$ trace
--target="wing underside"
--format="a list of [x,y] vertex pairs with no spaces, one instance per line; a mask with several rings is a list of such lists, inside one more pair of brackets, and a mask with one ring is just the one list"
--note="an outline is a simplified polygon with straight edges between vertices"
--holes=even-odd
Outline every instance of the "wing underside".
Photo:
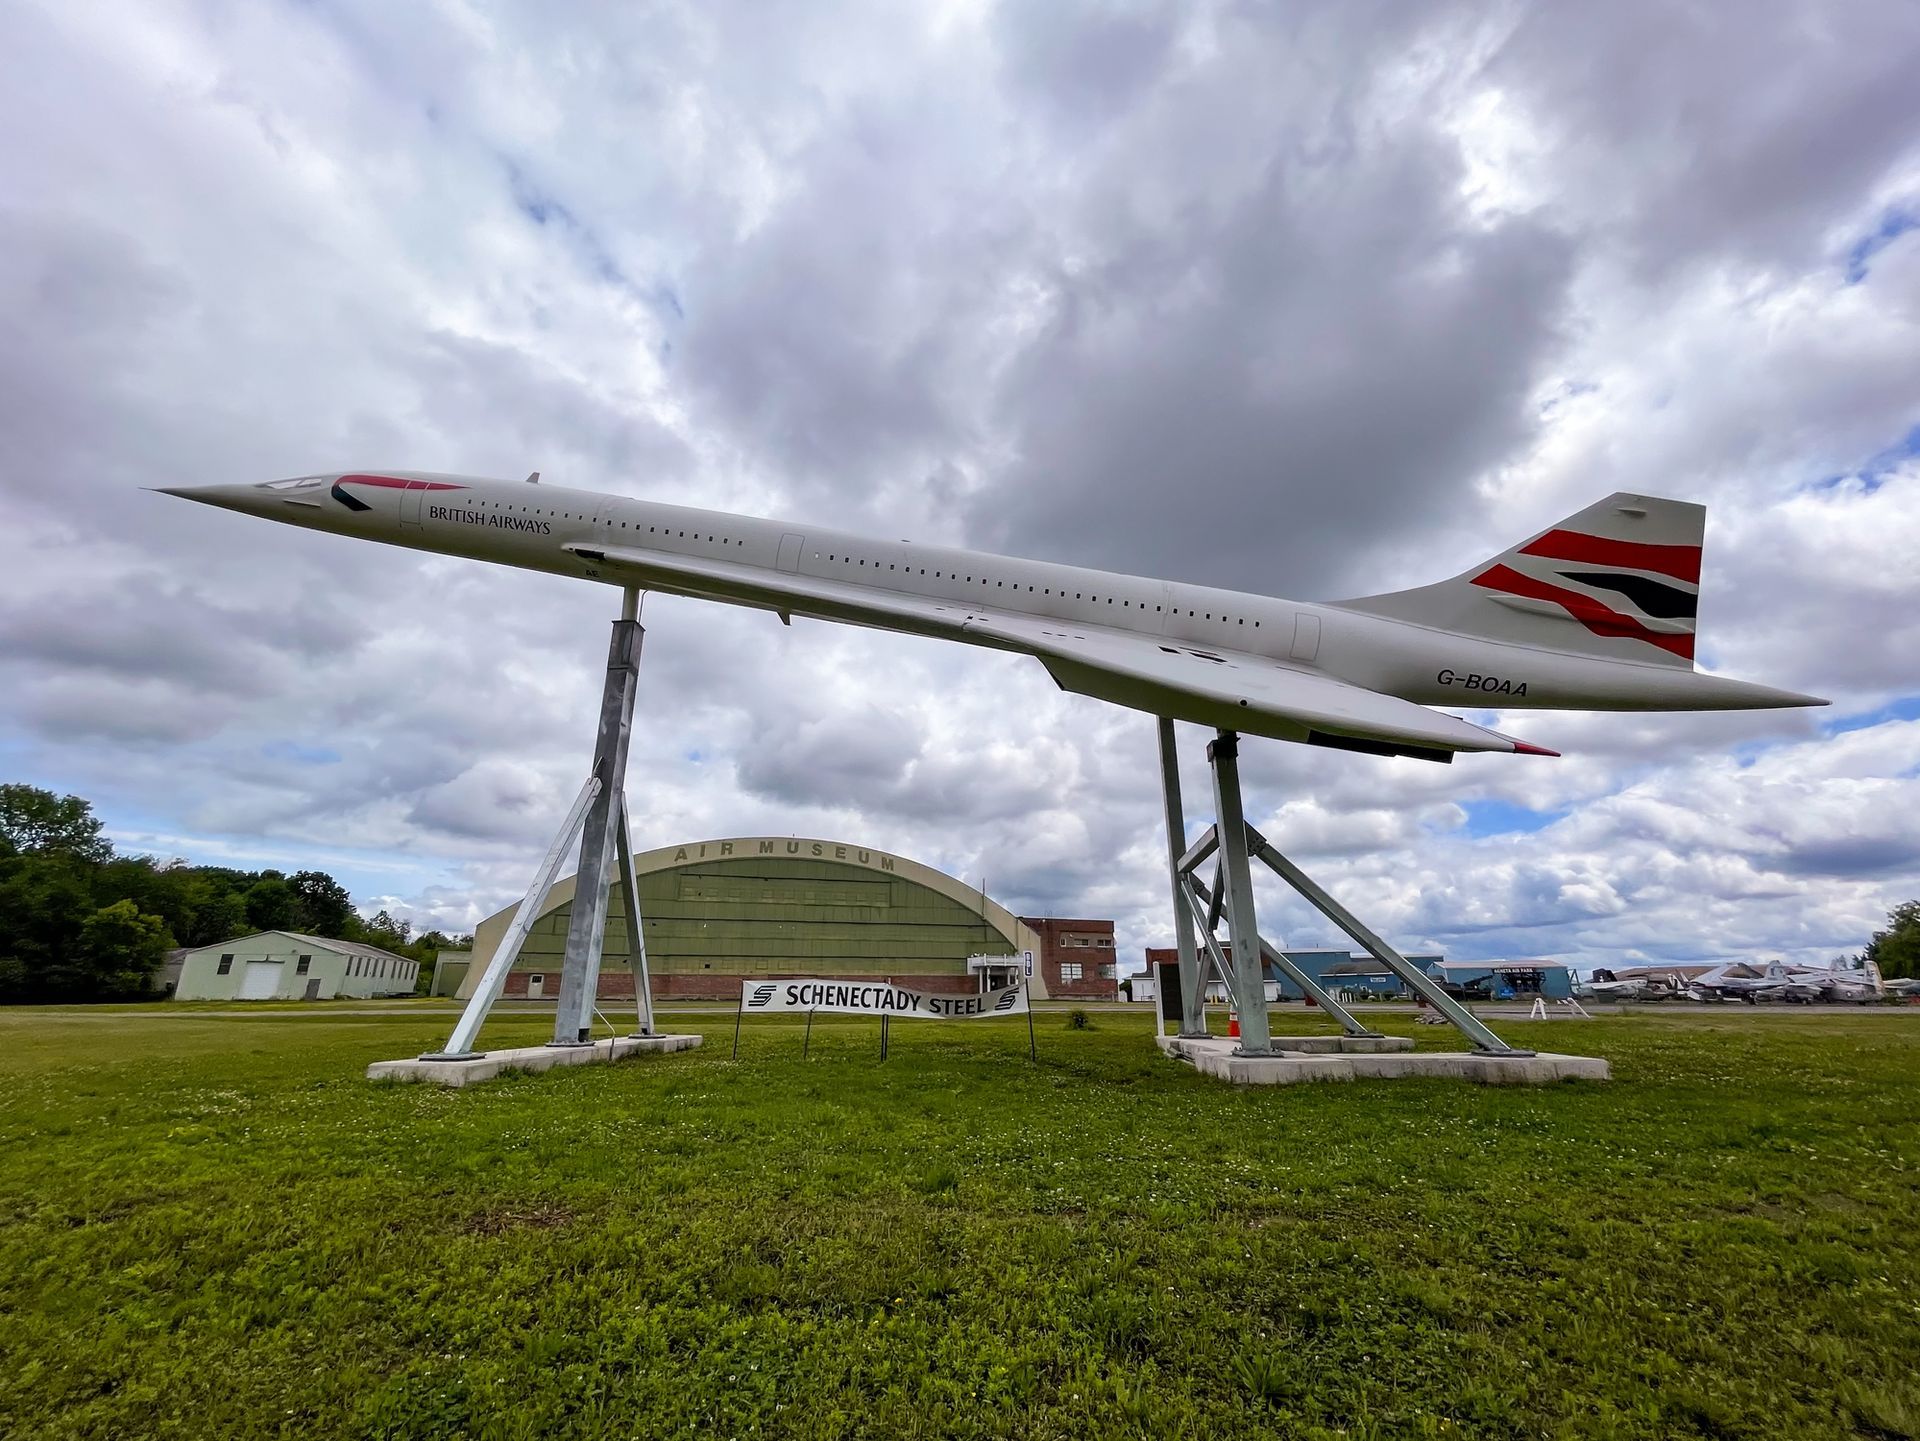
[[1535,752],[1539,749],[1445,713],[1259,656],[1187,645],[1177,641],[887,592],[874,588],[718,561],[575,544],[568,550],[651,588],[779,611],[934,636],[1034,655],[1064,689],[1158,715],[1291,741],[1373,753],[1446,761],[1459,751]]

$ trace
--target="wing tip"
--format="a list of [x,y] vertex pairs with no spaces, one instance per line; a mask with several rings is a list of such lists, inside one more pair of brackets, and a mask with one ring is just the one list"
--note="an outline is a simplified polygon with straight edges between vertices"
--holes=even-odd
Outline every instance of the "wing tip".
[[1518,740],[1511,740],[1514,753],[1559,758],[1561,753],[1551,749]]

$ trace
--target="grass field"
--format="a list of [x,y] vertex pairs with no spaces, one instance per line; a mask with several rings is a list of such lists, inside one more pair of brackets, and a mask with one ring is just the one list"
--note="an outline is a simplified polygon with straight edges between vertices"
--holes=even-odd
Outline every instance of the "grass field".
[[[364,1083],[365,1062],[420,1051],[444,1033],[444,1018],[71,1016],[0,1012],[0,1435],[39,1436],[1310,1436],[1905,1437],[1920,1424],[1920,1015],[1693,1014],[1502,1028],[1514,1039],[1609,1056],[1615,1083],[1515,1091],[1419,1080],[1234,1092],[1158,1058],[1138,1016],[1097,1012],[1089,1032],[1042,1015],[1039,1064],[1028,1064],[1024,1025],[898,1026],[883,1066],[871,1022],[816,1023],[807,1061],[798,1024],[749,1023],[738,1062],[727,1059],[730,1020],[705,1015],[706,1050],[446,1091]],[[499,1023],[490,1041],[540,1040],[532,1018]]]

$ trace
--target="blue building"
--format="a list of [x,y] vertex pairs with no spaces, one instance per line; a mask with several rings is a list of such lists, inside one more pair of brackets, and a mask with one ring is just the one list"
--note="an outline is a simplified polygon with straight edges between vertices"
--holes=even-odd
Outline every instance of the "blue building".
[[[1448,961],[1438,953],[1410,953],[1404,958],[1457,997],[1469,1000],[1528,1001],[1537,995],[1555,1001],[1573,995],[1573,974],[1563,962],[1544,960]],[[1286,958],[1335,998],[1414,1000],[1412,990],[1387,967],[1369,956],[1356,956],[1343,949],[1285,950]],[[1264,968],[1268,1000],[1303,1000],[1303,990],[1270,961]],[[1170,948],[1154,948],[1147,951],[1148,968],[1156,975],[1173,973],[1177,954]],[[1227,988],[1216,979],[1208,985],[1208,1000],[1215,1003],[1227,1000]],[[1230,963],[1231,947],[1221,946]]]
[[[1289,960],[1337,998],[1342,989],[1360,996],[1406,999],[1412,992],[1393,972],[1370,956],[1357,957],[1345,950],[1336,949],[1286,950]],[[1298,1001],[1304,997],[1301,989],[1269,963],[1267,978],[1278,986],[1278,998]],[[1438,954],[1410,954],[1405,958],[1414,966],[1431,974],[1435,966],[1443,962]]]

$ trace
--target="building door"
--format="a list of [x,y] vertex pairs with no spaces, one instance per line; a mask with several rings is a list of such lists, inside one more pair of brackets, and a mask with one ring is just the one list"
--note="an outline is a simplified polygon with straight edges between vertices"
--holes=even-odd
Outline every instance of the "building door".
[[1178,966],[1178,962],[1159,962],[1156,967],[1155,988],[1161,1020],[1173,1022],[1177,1029],[1184,1029],[1185,1022]]
[[238,998],[242,1000],[257,1000],[274,998],[278,990],[281,970],[280,963],[272,961],[248,961],[243,972]]
[[544,998],[544,975],[539,973],[529,974],[526,994],[528,998],[533,999]]
[[782,536],[777,553],[777,569],[782,572],[795,573],[799,569],[804,540],[803,536],[789,533]]

